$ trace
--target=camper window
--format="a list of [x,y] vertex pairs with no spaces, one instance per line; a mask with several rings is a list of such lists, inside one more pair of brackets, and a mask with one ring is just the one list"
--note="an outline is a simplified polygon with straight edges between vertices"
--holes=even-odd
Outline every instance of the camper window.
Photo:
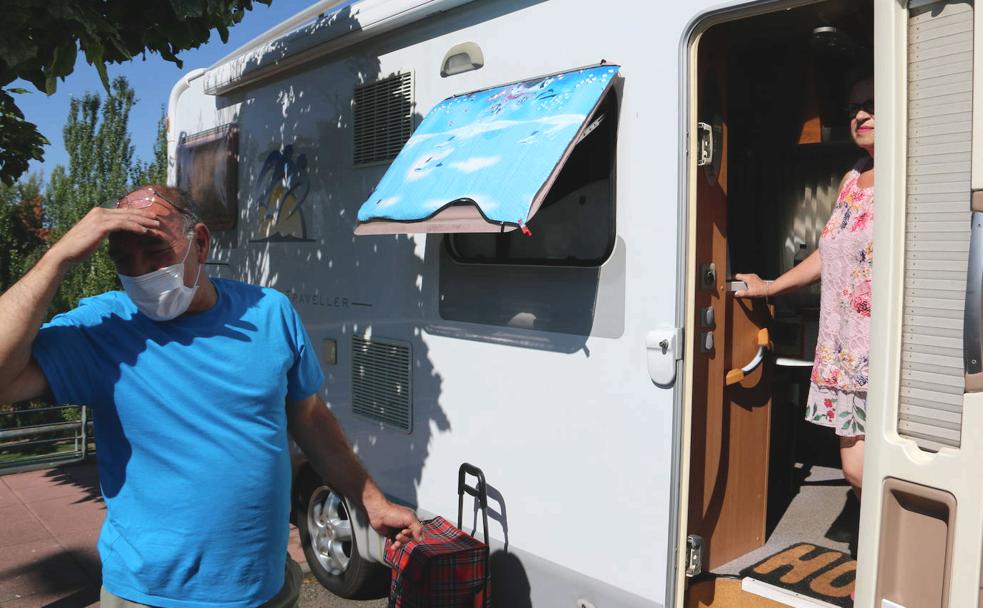
[[573,150],[550,189],[540,209],[528,224],[530,234],[517,230],[505,233],[464,233],[448,235],[445,241],[453,259],[462,263],[520,264],[574,266],[597,266],[603,263],[612,252],[615,241],[615,211],[614,180],[617,127],[617,100],[613,90],[608,92],[592,118],[591,126]]
[[231,124],[181,138],[177,146],[176,161],[178,187],[187,192],[200,208],[202,220],[211,230],[229,230],[235,227],[238,214],[238,126]]

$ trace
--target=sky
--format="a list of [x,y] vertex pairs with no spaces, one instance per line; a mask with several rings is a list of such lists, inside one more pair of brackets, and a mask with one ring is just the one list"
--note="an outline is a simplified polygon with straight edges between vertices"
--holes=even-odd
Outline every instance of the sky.
[[[195,68],[210,66],[226,55],[314,3],[314,0],[273,0],[270,6],[254,3],[253,9],[247,12],[241,22],[229,29],[229,41],[224,44],[214,30],[209,40],[198,48],[182,52],[177,56],[185,62],[182,68],[155,55],[148,54],[146,60],[138,57],[128,63],[107,66],[110,80],[119,75],[127,77],[136,94],[137,101],[131,111],[129,124],[135,159],[151,160],[157,123],[166,104],[172,87],[182,75]],[[96,70],[85,61],[81,52],[74,70],[64,81],[59,81],[57,92],[49,97],[34,88],[31,84],[21,81],[13,85],[28,89],[31,93],[15,97],[27,120],[36,124],[39,130],[51,143],[45,147],[44,162],[31,161],[30,172],[42,171],[46,178],[57,164],[67,165],[68,160],[61,133],[68,115],[70,99],[92,91],[104,98],[105,92]]]

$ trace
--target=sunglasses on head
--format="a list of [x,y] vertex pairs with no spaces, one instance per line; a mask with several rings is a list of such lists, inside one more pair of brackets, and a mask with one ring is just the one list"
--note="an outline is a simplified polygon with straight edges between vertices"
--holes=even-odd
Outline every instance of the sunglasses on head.
[[856,103],[849,103],[845,108],[847,114],[850,119],[853,119],[861,110],[870,115],[874,115],[875,105],[873,99],[869,99],[862,102]]
[[124,208],[141,209],[146,208],[158,201],[163,201],[182,214],[190,216],[190,212],[181,205],[152,188],[148,188],[136,193],[130,193],[118,199],[114,202],[107,206],[114,208]]

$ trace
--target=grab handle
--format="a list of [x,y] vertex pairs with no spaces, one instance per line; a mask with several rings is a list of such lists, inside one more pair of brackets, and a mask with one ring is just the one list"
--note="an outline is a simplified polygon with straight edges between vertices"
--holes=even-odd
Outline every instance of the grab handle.
[[769,347],[770,341],[769,333],[767,328],[763,328],[758,331],[757,338],[758,350],[750,362],[741,368],[736,368],[727,372],[725,384],[728,386],[741,382],[744,378],[761,364]]
[[972,215],[971,234],[964,315],[964,352],[965,386],[966,392],[977,392],[983,390],[983,213],[975,212]]

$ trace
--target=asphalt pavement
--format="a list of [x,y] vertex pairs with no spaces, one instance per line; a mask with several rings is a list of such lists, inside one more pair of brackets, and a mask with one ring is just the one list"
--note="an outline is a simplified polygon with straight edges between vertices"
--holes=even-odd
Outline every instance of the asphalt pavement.
[[[86,463],[0,476],[0,608],[39,608],[45,606],[64,608],[98,608],[101,568],[96,543],[105,513],[94,463]],[[330,593],[311,575],[306,574],[298,605],[302,608],[383,608],[387,606],[386,598],[366,601],[343,600]],[[304,566],[304,559],[296,529],[292,529],[289,548],[292,557]]]
[[388,603],[386,598],[362,601],[341,599],[327,591],[312,575],[308,574],[305,578],[301,590],[299,602],[299,608],[386,608]]

